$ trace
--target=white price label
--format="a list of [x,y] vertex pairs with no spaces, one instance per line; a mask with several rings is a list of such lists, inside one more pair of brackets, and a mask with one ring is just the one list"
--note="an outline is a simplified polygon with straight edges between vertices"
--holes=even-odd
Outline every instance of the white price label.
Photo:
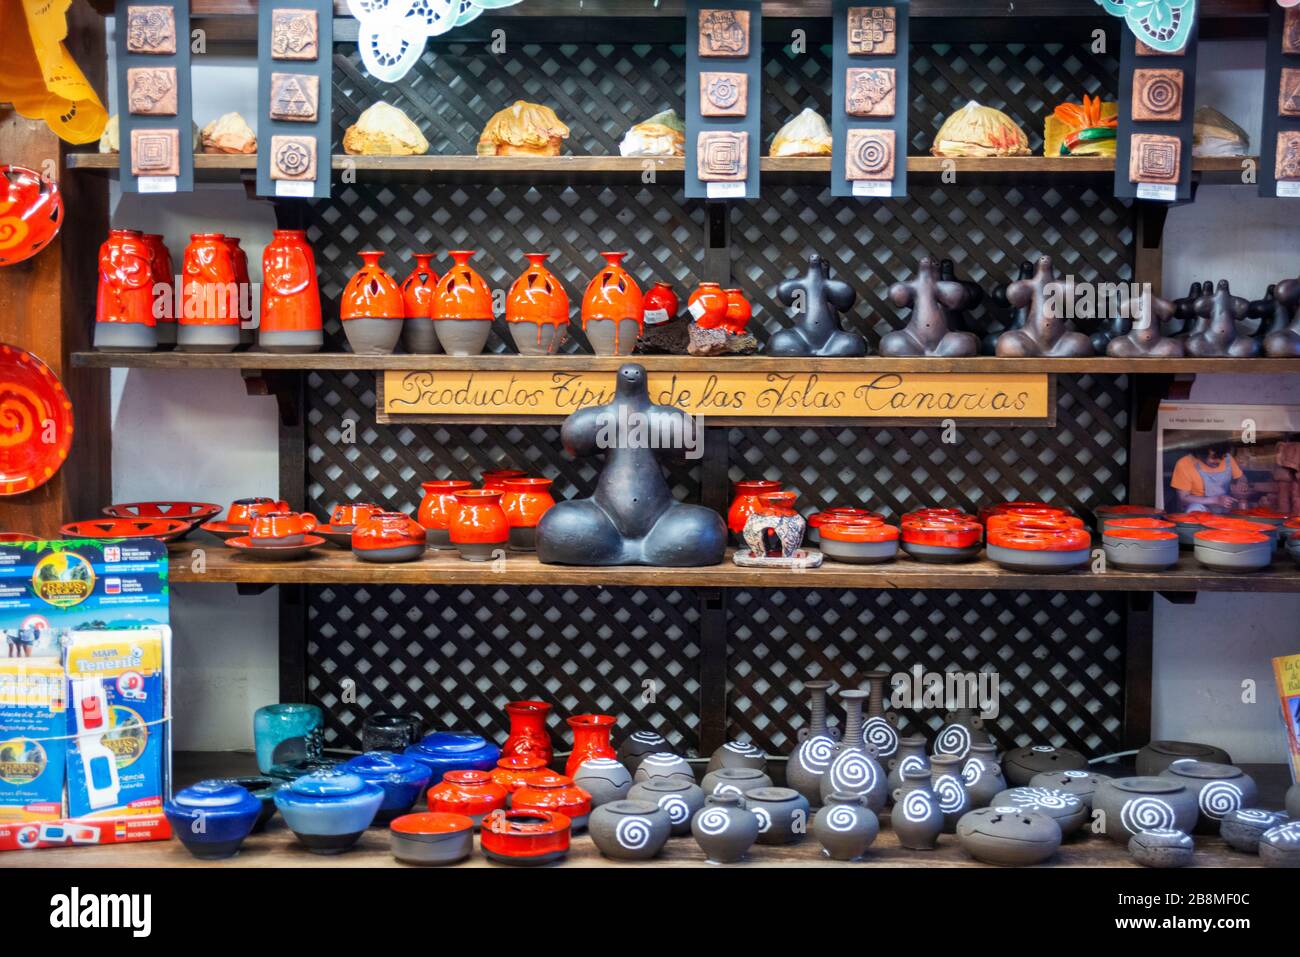
[[706,187],[706,196],[710,199],[735,198],[746,198],[746,181],[729,181],[727,182],[707,182]]
[[1300,181],[1280,181],[1276,183],[1276,195],[1279,197],[1300,197]]
[[138,176],[137,181],[137,188],[139,193],[175,193],[177,189],[177,176]]
[[287,197],[310,198],[314,196],[315,183],[311,181],[299,180],[277,180],[275,184],[275,196],[280,197]]
[[888,197],[892,196],[893,181],[879,180],[868,181],[864,180],[852,181],[852,195],[856,197]]
[[697,321],[704,316],[707,310],[702,301],[698,300],[688,305],[688,311],[693,319]]
[[1134,194],[1140,199],[1170,202],[1177,201],[1177,186],[1173,184],[1159,184],[1139,183]]
[[666,309],[647,309],[644,313],[644,322],[649,325],[653,325],[662,324],[668,322],[671,318]]

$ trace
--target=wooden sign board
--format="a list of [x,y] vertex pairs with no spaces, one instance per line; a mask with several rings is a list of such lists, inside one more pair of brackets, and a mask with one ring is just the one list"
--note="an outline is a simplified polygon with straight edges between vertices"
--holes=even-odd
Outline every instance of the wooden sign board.
[[[870,420],[873,425],[936,425],[950,420],[982,425],[1054,426],[1055,422],[1055,378],[1045,374],[973,374],[873,371],[869,369],[850,372],[800,371],[732,372],[672,370],[648,373],[651,401],[707,417],[709,425],[743,424],[778,419],[785,424],[831,425]],[[611,373],[564,370],[526,371],[420,371],[386,370],[380,373],[377,420],[386,423],[489,421],[525,424],[555,422],[582,408],[611,401],[616,381]]]

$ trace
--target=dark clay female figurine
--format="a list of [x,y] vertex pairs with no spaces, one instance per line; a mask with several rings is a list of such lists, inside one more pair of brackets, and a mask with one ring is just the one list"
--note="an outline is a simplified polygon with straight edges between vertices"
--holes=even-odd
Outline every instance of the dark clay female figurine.
[[674,437],[689,436],[695,422],[676,407],[652,404],[648,396],[645,367],[635,364],[624,364],[617,373],[616,398],[607,405],[580,410],[567,418],[560,433],[565,450],[580,458],[605,450],[608,454],[593,498],[560,502],[547,511],[537,529],[537,556],[542,563],[607,566],[636,564],[656,566],[685,567],[717,564],[723,559],[727,532],[721,517],[711,509],[674,501],[655,453]]
[[906,328],[887,333],[880,342],[881,356],[974,356],[978,353],[979,341],[971,332],[949,330],[948,310],[958,313],[970,299],[969,291],[960,282],[940,280],[935,262],[927,256],[921,260],[915,280],[893,284],[889,293],[891,301],[900,308],[911,307],[912,314]]
[[956,310],[945,309],[945,316],[949,329],[956,331],[974,331],[965,313],[978,307],[984,299],[984,288],[977,282],[959,279],[956,275],[955,264],[952,259],[943,259],[940,264],[939,280],[946,282],[956,282],[966,290],[967,296],[966,301]]
[[[994,288],[990,297],[992,303],[1003,309],[1009,309],[1013,312],[1004,332],[1023,328],[1024,324],[1028,317],[1028,308],[1013,308],[1007,298],[1008,291],[1015,281],[1028,279],[1032,277],[1034,269],[1033,264],[1024,260],[1019,267],[1017,278]],[[995,356],[997,340],[1002,332],[988,332],[981,338],[981,353]]]
[[804,278],[784,281],[778,286],[778,296],[783,303],[791,305],[801,298],[803,312],[796,318],[794,327],[779,331],[769,339],[766,350],[768,354],[785,357],[853,357],[867,355],[866,339],[859,334],[847,332],[842,328],[839,314],[850,310],[856,299],[856,292],[845,282],[829,280],[829,265],[817,254],[812,254]]
[[1032,278],[1015,282],[1008,288],[1007,299],[1012,306],[1028,308],[1028,316],[1023,329],[1008,330],[998,337],[996,352],[999,357],[1081,357],[1094,355],[1092,344],[1088,337],[1070,328],[1068,322],[1057,315],[1057,306],[1064,293],[1064,285],[1055,274],[1050,256],[1041,256]]
[[1280,328],[1273,328],[1264,336],[1264,349],[1268,356],[1276,358],[1300,357],[1300,296],[1300,279],[1289,279],[1278,284],[1275,293],[1278,311],[1286,314],[1286,324]]
[[1203,287],[1201,282],[1193,282],[1189,289],[1188,295],[1173,301],[1173,315],[1162,324],[1161,332],[1165,336],[1177,336],[1188,332],[1195,319],[1195,304],[1203,294]]
[[1113,357],[1127,358],[1142,357],[1184,357],[1185,351],[1182,341],[1162,336],[1161,326],[1176,315],[1176,305],[1168,300],[1152,295],[1126,304],[1132,316],[1132,329],[1127,333],[1111,340],[1106,347],[1106,355]]
[[1195,307],[1197,316],[1206,322],[1205,328],[1188,336],[1186,346],[1187,355],[1201,357],[1255,357],[1261,353],[1261,344],[1257,339],[1238,336],[1237,323],[1245,318],[1250,304],[1248,300],[1231,294],[1228,280],[1221,280],[1214,292],[1205,294],[1197,302]]

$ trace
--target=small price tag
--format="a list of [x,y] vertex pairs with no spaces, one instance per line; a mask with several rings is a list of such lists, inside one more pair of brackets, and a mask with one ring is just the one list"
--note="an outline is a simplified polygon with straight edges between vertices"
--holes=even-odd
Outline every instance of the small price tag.
[[275,186],[275,196],[282,197],[310,198],[314,196],[315,182],[306,180],[277,180]]
[[647,309],[644,313],[644,322],[648,325],[653,325],[662,324],[668,322],[671,318],[666,309]]
[[139,193],[177,193],[177,177],[171,176],[138,176],[137,181],[137,188]]
[[702,301],[698,301],[688,304],[688,311],[693,319],[697,321],[702,318],[707,310]]
[[1279,197],[1300,197],[1300,181],[1280,181],[1276,183],[1276,195]]
[[728,181],[726,182],[707,182],[706,187],[706,197],[710,199],[735,198],[746,198],[746,181]]
[[1173,202],[1177,200],[1177,186],[1173,184],[1159,184],[1139,183],[1134,194],[1140,199]]
[[893,182],[885,180],[858,180],[852,182],[852,195],[856,197],[892,197]]

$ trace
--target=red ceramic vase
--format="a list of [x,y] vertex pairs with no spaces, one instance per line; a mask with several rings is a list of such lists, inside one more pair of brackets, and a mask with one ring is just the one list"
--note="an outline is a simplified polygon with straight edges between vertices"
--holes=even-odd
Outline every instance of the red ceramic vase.
[[656,281],[643,297],[644,321],[648,324],[658,324],[667,322],[676,318],[679,308],[679,299],[669,283],[662,281]]
[[530,265],[512,285],[505,303],[505,317],[514,340],[521,353],[530,355],[553,354],[564,340],[564,328],[569,324],[570,300],[559,279],[545,267],[546,253],[525,253]]
[[448,529],[450,543],[456,547],[463,559],[474,561],[487,561],[492,559],[500,548],[509,541],[509,525],[500,503],[502,492],[494,489],[466,489],[455,493],[456,506],[450,517]]
[[[597,355],[630,355],[643,328],[644,318],[644,304],[642,294],[634,279],[620,263],[626,254],[621,252],[601,252],[607,263],[589,283],[585,292],[582,307],[583,330]],[[636,322],[635,334],[629,341],[624,324],[629,321]]]
[[127,229],[113,229],[99,250],[99,272],[96,311],[96,323],[118,323],[154,327],[156,323],[153,306],[153,250],[141,232]]
[[468,263],[476,252],[468,250],[453,250],[449,252],[454,264],[438,281],[432,307],[432,317],[441,320],[491,320],[493,315],[490,290],[484,280]]
[[688,308],[694,321],[700,328],[711,329],[722,327],[726,319],[728,304],[728,298],[718,282],[701,282],[688,298]]
[[396,281],[378,264],[382,256],[382,251],[366,250],[359,254],[364,264],[350,279],[344,290],[340,304],[340,318],[345,321],[368,318],[399,319],[404,317],[403,294]]
[[752,316],[752,307],[739,288],[726,289],[727,305],[723,328],[728,332],[734,335],[739,335],[744,333]]
[[760,503],[760,497],[766,493],[782,491],[782,482],[770,480],[742,480],[733,484],[733,499],[729,509],[727,519],[729,531],[736,536],[740,535],[749,516]]
[[505,788],[493,781],[490,772],[478,770],[454,770],[444,773],[442,780],[429,788],[427,794],[428,809],[433,812],[462,814],[472,819],[477,827],[482,824],[485,817],[505,808],[509,795]]
[[219,233],[193,234],[183,256],[182,325],[238,326],[240,322],[235,260],[225,236]]
[[316,262],[304,230],[275,230],[270,243],[264,248],[262,260],[263,282],[261,292],[261,312],[258,331],[260,345],[269,351],[308,351],[319,349],[323,343],[322,319]]
[[545,724],[553,706],[545,702],[532,700],[509,702],[505,707],[510,721],[510,731],[501,751],[502,757],[522,757],[540,760],[543,765],[550,762],[553,752],[552,744]]
[[431,267],[432,253],[415,253],[414,258],[416,264],[412,271],[402,282],[400,287],[403,296],[405,317],[410,318],[431,318],[432,302],[438,280],[437,274]]
[[154,317],[158,325],[157,330],[159,344],[174,344],[176,332],[173,288],[174,278],[174,267],[171,254],[162,235],[145,233],[143,237],[150,251],[153,294],[155,300]]
[[610,741],[611,732],[616,720],[612,715],[584,714],[570,717],[567,722],[575,735],[573,749],[566,763],[566,774],[571,778],[583,762],[592,758],[602,758],[617,759],[617,754]]

